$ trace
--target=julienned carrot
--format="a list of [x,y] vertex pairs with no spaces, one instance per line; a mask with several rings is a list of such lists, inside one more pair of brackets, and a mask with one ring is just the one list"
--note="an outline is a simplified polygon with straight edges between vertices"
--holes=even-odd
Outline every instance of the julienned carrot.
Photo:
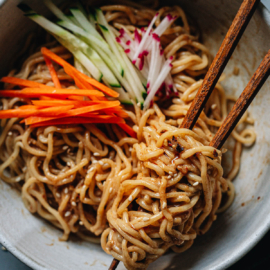
[[[86,117],[95,117],[97,116],[101,118],[108,118],[113,117],[115,116],[103,115],[94,115],[93,112],[95,112],[99,110],[101,110],[105,107],[109,107],[118,106],[119,102],[120,101],[112,101],[114,102],[110,102],[110,104],[99,104],[88,106],[81,107],[76,109],[70,110],[64,112],[60,110],[59,111],[59,107],[51,107],[51,109],[58,109],[58,114],[54,115],[49,115],[49,114],[46,116],[53,116],[51,117],[57,116],[62,118],[65,117],[79,116],[82,115]],[[49,112],[50,107],[46,109],[42,109],[41,111],[45,111],[46,110]],[[70,105],[71,109],[74,105]],[[47,119],[50,120],[52,119]]]
[[73,95],[78,96],[87,96],[91,97],[91,95],[101,97],[105,96],[104,95],[103,93],[97,90],[89,89],[55,89],[57,88],[52,89],[48,89],[32,88],[25,88],[20,91],[23,93],[37,93],[40,95],[44,95],[48,94],[58,96],[66,95],[67,96]]
[[115,115],[115,114],[120,117],[125,118],[127,118],[129,115],[122,109],[123,108],[119,106],[119,107],[105,109],[103,110],[106,114]]
[[41,88],[52,89],[52,87],[36,82],[28,80],[18,78],[14,77],[4,77],[0,80],[3,82],[12,84],[17,85],[24,87],[37,88]]
[[27,106],[21,106],[25,108],[23,108],[7,110],[0,110],[0,119],[11,118],[26,118],[36,116],[46,116],[55,117],[59,115],[69,111],[70,110],[75,106],[73,105],[69,105],[67,106],[51,107],[49,108],[41,109],[36,106],[31,106],[33,107]]
[[63,67],[66,73],[73,78],[75,78],[81,82],[86,82],[94,86],[103,92],[110,96],[114,97],[118,97],[119,95],[118,93],[112,90],[106,86],[92,78],[89,77],[79,71],[60,57],[55,54],[51,51],[44,47],[41,50],[42,54],[54,61]]
[[38,112],[38,109],[27,109],[23,110],[17,109],[13,109],[9,110],[1,110],[0,113],[0,119],[15,118],[23,118],[28,117],[34,114],[34,113]]
[[118,123],[119,126],[128,134],[132,137],[135,138],[137,138],[137,134],[136,133],[130,126],[125,123]]
[[105,108],[118,106],[120,102],[118,101],[114,101],[107,104],[98,104],[89,106],[85,106],[71,110],[65,113],[61,114],[61,117],[67,117],[80,115],[93,112],[96,111],[101,110]]
[[56,100],[50,99],[52,100],[32,100],[32,103],[37,106],[46,106],[50,107],[57,106],[70,105],[74,105],[74,107],[81,107],[102,104],[104,104],[108,106],[102,108],[109,108],[116,107],[120,105],[120,102],[118,101],[84,101],[66,100]]
[[[115,97],[119,97],[117,93],[99,82],[78,71],[71,65],[57,55],[45,48],[41,49],[53,80],[55,87],[46,86],[40,83],[13,77],[4,77],[1,81],[19,86],[23,88],[22,90],[0,90],[0,97],[11,97],[34,98],[38,100],[32,100],[32,105],[23,105],[16,109],[0,111],[0,118],[23,118],[22,122],[33,127],[53,125],[63,125],[91,123],[113,123],[117,124],[129,135],[136,138],[136,134],[131,127],[126,124],[123,118],[128,117],[128,115],[122,108],[119,101],[112,101],[107,99],[98,89],[110,96]],[[61,89],[61,85],[51,60],[56,62],[64,68],[65,72],[73,78],[76,84],[81,89]]]
[[38,97],[41,95],[64,98],[68,97],[72,95],[79,96],[90,96],[88,97],[95,96],[103,96],[105,95],[101,92],[97,90],[90,90],[70,89],[58,89],[52,88],[54,89],[34,88],[25,88],[22,90],[0,90],[0,96],[8,97],[12,97],[33,98]]
[[76,107],[88,106],[96,104],[100,104],[99,103],[92,101],[80,101],[72,100],[54,99],[45,100],[41,99],[43,100],[32,100],[32,104],[36,105],[37,106],[46,106],[51,107],[56,106],[67,105],[71,105],[71,104],[75,106]]
[[[82,96],[77,96],[71,95],[73,96],[70,96],[67,98],[71,100],[84,101],[84,97]],[[92,97],[91,98],[92,100]]]
[[103,118],[98,115],[93,116],[95,117],[69,117],[53,119],[45,121],[44,120],[43,122],[41,117],[38,122],[37,119],[26,119],[26,123],[27,125],[31,125],[33,127],[43,126],[56,125],[66,125],[73,124],[78,125],[76,124],[91,123],[114,123],[119,124],[124,123],[124,120],[119,117],[106,116],[106,118]]
[[70,74],[74,74],[72,76],[74,80],[77,87],[81,89],[89,89],[90,86],[92,88],[95,89],[93,86],[88,83],[77,78],[77,77],[73,70],[72,71],[71,69]]
[[52,80],[56,88],[60,89],[62,88],[57,74],[53,65],[51,61],[48,57],[44,56],[44,59],[49,71],[52,78]]
[[[56,97],[54,97],[42,96],[42,94],[39,98],[39,100],[61,100],[63,99]],[[1,91],[0,93],[1,95]]]
[[[88,88],[90,84],[85,81],[82,81],[78,75],[80,72],[67,62],[63,59],[48,49],[44,47],[41,50],[42,54],[55,62],[63,67],[66,73],[67,74],[74,79],[75,83],[79,88],[84,89]],[[108,90],[112,91],[111,89]]]

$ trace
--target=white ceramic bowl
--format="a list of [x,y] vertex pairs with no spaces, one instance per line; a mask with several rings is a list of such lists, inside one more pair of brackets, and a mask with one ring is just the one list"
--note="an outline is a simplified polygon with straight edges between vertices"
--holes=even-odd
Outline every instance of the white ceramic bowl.
[[[269,163],[270,145],[269,141],[270,127],[269,119],[270,111],[270,90],[270,78],[253,103],[251,110],[256,122],[257,142],[252,148],[244,150],[240,173],[235,181],[236,191],[236,198],[232,206],[224,213],[220,215],[209,232],[205,235],[197,238],[193,247],[184,253],[179,255],[171,253],[167,254],[151,265],[148,269],[205,269],[210,270],[226,268],[238,260],[256,244],[269,229],[270,221],[270,198]],[[24,207],[18,192],[0,181],[0,242],[4,245],[16,256],[32,268],[41,270],[108,269],[112,258],[104,253],[99,245],[80,242],[74,239],[67,242],[58,242],[61,232],[39,218],[30,214]],[[250,23],[225,71],[227,78],[224,85],[227,91],[238,96],[268,50],[270,42],[270,17],[268,11],[261,5],[256,12]],[[202,31],[205,44],[210,48],[212,53],[215,54],[240,5],[241,0],[192,0],[188,1],[180,0],[179,3],[197,22]],[[16,7],[19,0],[0,1],[1,8],[0,13],[0,75],[6,75],[8,64],[20,46],[27,33],[36,26],[24,17]],[[38,10],[42,9],[39,1],[29,1],[28,2]],[[235,66],[240,68],[240,75],[235,77],[232,72]],[[124,269],[124,265],[119,265],[118,270]],[[244,208],[240,205],[244,203]]]

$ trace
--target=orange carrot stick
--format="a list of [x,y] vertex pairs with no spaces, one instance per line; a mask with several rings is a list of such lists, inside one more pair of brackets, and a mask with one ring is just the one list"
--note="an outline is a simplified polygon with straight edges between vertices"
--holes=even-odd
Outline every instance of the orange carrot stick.
[[55,54],[46,48],[44,46],[41,50],[42,54],[46,56],[60,65],[64,68],[65,72],[73,78],[75,78],[78,80],[82,82],[86,82],[94,86],[103,92],[110,96],[114,97],[118,97],[119,95],[118,93],[112,90],[103,84],[99,82],[94,79],[87,76],[76,69],[75,68],[60,57]]
[[49,71],[52,78],[52,80],[56,88],[60,89],[62,88],[57,74],[53,65],[51,61],[48,57],[44,56],[44,59]]
[[9,83],[11,84],[18,85],[23,87],[38,88],[43,88],[52,89],[52,87],[48,86],[45,85],[40,83],[28,80],[18,78],[14,77],[3,77],[1,80],[1,82]]
[[[58,117],[65,117],[78,116],[83,115],[88,117],[92,117],[93,115],[88,113],[90,113],[95,112],[103,109],[104,108],[118,106],[119,102],[120,101],[113,101],[108,104],[98,104],[89,106],[85,106],[81,107],[71,110],[63,112],[62,113],[60,109],[59,111],[59,107],[51,107],[52,111],[54,109],[58,110]],[[40,110],[42,111],[49,111],[49,108],[45,109]],[[104,118],[106,116],[110,117],[111,116],[105,115],[104,114]],[[43,116],[52,116],[50,115],[46,115],[46,114]],[[69,105],[70,107],[75,106],[73,105]],[[102,115],[98,115],[96,116],[101,116],[102,118]],[[88,115],[85,115],[86,114]]]
[[67,98],[71,100],[84,101],[84,97],[82,96],[76,96],[72,95],[74,96],[70,96]]
[[[52,99],[48,100],[32,100],[32,103],[37,106],[46,106],[50,107],[54,106],[73,105],[76,107],[78,107],[89,106],[99,104],[109,104],[113,107],[119,108],[117,107],[119,106],[114,104],[116,104],[115,101],[83,101],[69,100]],[[120,102],[116,103],[119,104],[119,103]],[[110,108],[109,106],[108,108]]]
[[68,124],[72,124],[93,123],[124,123],[123,119],[119,118],[121,117],[116,117],[104,115],[98,115],[92,114],[92,117],[70,117],[56,118],[36,117],[30,117],[25,120],[26,125],[37,126],[40,124],[43,125],[43,124],[48,125]]
[[128,134],[132,137],[135,138],[137,138],[137,134],[136,133],[130,126],[125,123],[119,123],[118,125]]
[[[61,97],[62,95],[67,96],[73,95],[78,96],[90,96],[91,98],[91,95],[96,96],[103,97],[104,95],[103,93],[97,90],[87,89],[55,89],[57,88],[52,89],[48,89],[32,88],[25,88],[20,91],[20,92],[25,93],[38,93],[42,96],[44,92],[44,95],[49,94],[55,96],[59,96]],[[1,95],[1,91],[0,93]]]
[[41,96],[42,95],[54,97],[66,98],[72,95],[79,96],[101,96],[105,95],[101,92],[97,90],[89,90],[69,89],[58,89],[52,88],[54,89],[36,88],[25,88],[22,90],[0,90],[0,96],[7,97],[12,97],[33,98],[37,98]]
[[40,109],[34,105],[33,108],[27,106],[26,105],[24,109],[18,108],[20,109],[2,110],[0,112],[0,119],[13,118],[25,118],[33,116],[47,116],[54,117],[69,111],[70,110],[75,106],[73,105],[67,105],[69,106],[50,107],[51,108]]
[[119,106],[119,107],[104,109],[103,111],[107,114],[111,114],[115,115],[115,114],[120,117],[124,118],[128,118],[130,116],[122,109],[123,108]]
[[[62,100],[62,99],[55,97],[54,97],[42,96],[42,95],[38,98],[41,100],[54,100],[52,99]],[[1,96],[1,91],[0,94]]]
[[35,124],[31,125],[31,127],[51,126],[66,125],[83,124],[90,123],[94,123],[99,124],[97,123],[112,124],[117,124],[123,120],[120,118],[114,117],[113,119],[113,117],[109,119],[105,119],[87,118],[66,118],[42,122]]

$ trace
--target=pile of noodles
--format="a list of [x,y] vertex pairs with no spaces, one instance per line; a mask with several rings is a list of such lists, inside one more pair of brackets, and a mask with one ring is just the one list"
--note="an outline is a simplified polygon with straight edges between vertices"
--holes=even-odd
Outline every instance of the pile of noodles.
[[[160,8],[156,26],[167,13],[180,18],[164,34],[161,39],[166,57],[174,56],[173,67],[171,72],[178,94],[172,97],[158,96],[152,108],[142,111],[137,105],[127,110],[134,129],[137,133],[137,139],[128,137],[117,125],[90,125],[92,124],[31,128],[19,123],[20,119],[1,120],[0,155],[0,178],[21,189],[22,198],[29,211],[37,214],[65,232],[61,240],[67,240],[71,232],[86,240],[98,242],[101,235],[101,244],[103,249],[117,259],[123,261],[128,269],[144,268],[163,254],[170,248],[176,252],[181,252],[189,248],[198,234],[203,234],[209,229],[216,217],[217,211],[223,211],[232,203],[235,191],[231,182],[239,170],[242,144],[252,144],[256,137],[254,131],[243,127],[244,123],[253,124],[252,119],[245,113],[237,130],[231,134],[235,142],[232,167],[228,175],[224,178],[221,163],[222,152],[208,146],[215,132],[226,116],[232,97],[226,97],[223,87],[218,83],[204,111],[201,115],[192,131],[179,128],[184,117],[201,84],[208,67],[210,58],[207,48],[199,42],[195,30],[190,27],[185,14],[179,6]],[[118,30],[123,27],[132,37],[135,28],[147,25],[157,11],[149,8],[118,6],[102,6],[107,20]],[[19,72],[12,70],[9,75],[53,85],[48,69],[40,52],[36,52],[27,59]],[[2,109],[11,109],[31,101],[18,98],[7,99],[1,98],[0,103]],[[65,59],[73,61],[71,55],[63,48],[53,42],[45,45]],[[64,87],[74,87],[74,82],[58,66],[57,73]],[[5,88],[13,88],[11,84]]]

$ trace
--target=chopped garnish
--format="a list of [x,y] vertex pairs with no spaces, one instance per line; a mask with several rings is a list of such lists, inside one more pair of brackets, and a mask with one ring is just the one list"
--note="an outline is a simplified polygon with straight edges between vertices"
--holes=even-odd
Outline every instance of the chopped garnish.
[[[54,83],[56,87],[51,87],[43,84],[27,80],[11,77],[4,77],[1,81],[10,84],[20,86],[22,90],[0,90],[0,97],[14,97],[25,98],[31,101],[32,105],[22,105],[15,109],[5,110],[0,110],[0,119],[11,118],[22,118],[21,123],[35,127],[54,125],[62,125],[92,123],[112,123],[117,124],[128,134],[133,137],[137,137],[135,131],[129,126],[125,122],[124,118],[128,117],[128,114],[122,109],[121,104],[118,100],[108,100],[104,95],[104,93],[112,97],[117,97],[120,95],[108,87],[80,72],[60,57],[46,48],[42,48],[41,50]],[[61,84],[51,60],[63,67],[67,74],[73,78],[77,86],[81,86],[81,89],[73,89],[61,88]]]

